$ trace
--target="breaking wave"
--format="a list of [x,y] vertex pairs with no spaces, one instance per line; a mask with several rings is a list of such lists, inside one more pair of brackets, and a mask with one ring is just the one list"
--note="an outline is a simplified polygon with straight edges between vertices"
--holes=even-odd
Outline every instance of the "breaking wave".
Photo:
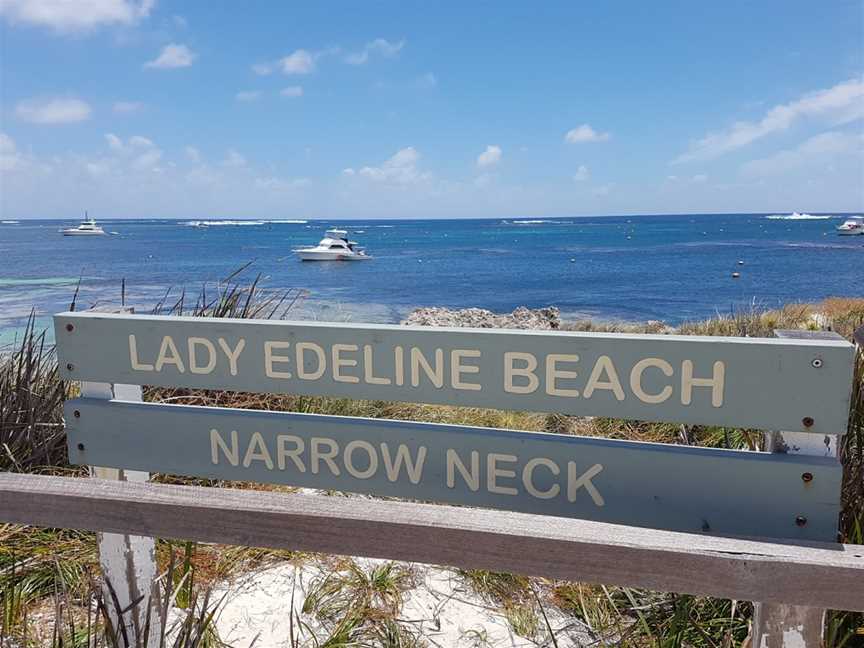
[[833,217],[829,215],[812,215],[804,213],[798,213],[797,212],[787,215],[770,215],[765,217],[770,220],[826,220]]
[[195,227],[208,226],[258,226],[265,225],[266,221],[240,220],[209,220],[199,221],[186,221],[181,223],[182,225]]

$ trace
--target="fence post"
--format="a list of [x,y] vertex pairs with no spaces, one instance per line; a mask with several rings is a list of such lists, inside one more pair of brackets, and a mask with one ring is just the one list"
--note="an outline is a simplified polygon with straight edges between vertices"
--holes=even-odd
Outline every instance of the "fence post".
[[[151,609],[149,621],[149,647],[158,646],[161,629],[160,598],[158,585],[154,538],[124,534],[106,533],[97,533],[98,551],[103,578],[111,583],[121,611],[136,601],[140,601],[134,610],[123,615],[122,622],[131,635],[130,641],[143,648],[144,627],[148,622],[147,616],[148,605]],[[109,400],[113,398],[130,401],[142,401],[142,386],[91,382],[81,382],[81,393],[83,397]],[[91,474],[95,478],[134,482],[147,482],[150,474],[146,472],[91,466]],[[103,585],[103,593],[115,630],[121,632],[113,598],[107,587]]]
[[[825,610],[811,607],[755,602],[751,633],[751,648],[820,648],[823,644]],[[774,431],[765,433],[765,450],[769,452],[838,458],[838,435],[827,435],[821,436],[805,433]],[[817,332],[794,330],[776,330],[774,336],[789,339],[845,339],[837,333],[829,331]],[[828,542],[834,542],[837,538],[824,538]]]

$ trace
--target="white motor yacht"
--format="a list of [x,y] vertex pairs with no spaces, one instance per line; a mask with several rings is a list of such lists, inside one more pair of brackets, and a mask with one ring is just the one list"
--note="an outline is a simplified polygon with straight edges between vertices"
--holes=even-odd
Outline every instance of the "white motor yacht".
[[839,235],[864,235],[864,217],[860,216],[854,216],[846,219],[843,224],[837,227],[836,229]]
[[77,227],[71,227],[60,230],[64,236],[83,236],[106,235],[106,233],[96,222],[94,218],[88,218],[85,211],[85,217]]
[[316,246],[295,249],[294,253],[303,261],[353,261],[368,260],[373,258],[366,254],[363,248],[359,247],[357,243],[348,239],[348,231],[339,229],[328,229],[323,239]]

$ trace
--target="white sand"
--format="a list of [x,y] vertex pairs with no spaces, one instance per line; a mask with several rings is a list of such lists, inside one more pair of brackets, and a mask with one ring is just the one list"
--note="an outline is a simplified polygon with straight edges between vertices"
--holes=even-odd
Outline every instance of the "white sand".
[[[220,583],[214,588],[213,601],[225,597],[216,623],[220,638],[236,648],[245,648],[253,644],[258,648],[290,646],[292,589],[294,598],[293,609],[305,626],[302,630],[298,628],[298,619],[294,618],[295,638],[302,638],[298,645],[316,645],[311,633],[320,641],[328,637],[325,625],[313,616],[302,613],[302,606],[311,584],[333,567],[313,561],[300,566],[280,564],[238,577],[232,583]],[[512,647],[551,646],[543,619],[539,617],[538,637],[528,638],[515,635],[502,610],[479,597],[453,570],[423,566],[413,566],[419,583],[417,587],[404,593],[404,602],[398,621],[415,629],[429,645],[444,648]],[[560,648],[589,645],[596,642],[581,622],[550,606],[545,609]],[[384,561],[356,558],[356,562],[365,572]]]

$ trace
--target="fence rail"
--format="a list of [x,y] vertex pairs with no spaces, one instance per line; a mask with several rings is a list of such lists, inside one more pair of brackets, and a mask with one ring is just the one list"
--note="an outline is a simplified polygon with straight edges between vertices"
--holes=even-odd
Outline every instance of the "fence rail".
[[631,586],[708,596],[864,611],[864,546],[816,543],[766,541],[680,533],[529,514],[423,504],[336,497],[0,473],[0,519],[20,523],[225,543],[394,559],[459,567],[506,571],[549,578]]

